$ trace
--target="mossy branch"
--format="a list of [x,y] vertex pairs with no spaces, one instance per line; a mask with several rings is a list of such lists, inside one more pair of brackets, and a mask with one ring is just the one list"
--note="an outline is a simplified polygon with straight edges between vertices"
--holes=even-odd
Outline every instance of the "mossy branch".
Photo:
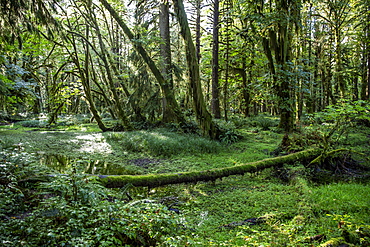
[[315,165],[319,165],[328,157],[334,156],[335,154],[343,152],[347,152],[356,153],[361,155],[365,155],[362,153],[356,152],[356,151],[344,148],[340,148],[340,149],[333,150],[328,152],[323,152],[317,157],[309,163],[309,166]]
[[110,188],[118,188],[123,187],[128,184],[132,184],[134,186],[146,186],[151,188],[170,184],[189,183],[203,181],[215,181],[216,179],[234,175],[241,175],[250,172],[256,172],[268,168],[282,165],[286,163],[293,163],[299,161],[310,161],[319,155],[321,151],[318,149],[310,149],[307,150],[287,155],[244,164],[229,167],[212,169],[203,171],[184,172],[160,174],[134,175],[102,175],[98,176],[99,179],[104,186]]

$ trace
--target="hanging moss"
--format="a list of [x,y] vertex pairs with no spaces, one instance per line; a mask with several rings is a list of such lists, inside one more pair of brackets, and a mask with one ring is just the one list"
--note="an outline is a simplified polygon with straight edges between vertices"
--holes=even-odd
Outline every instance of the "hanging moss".
[[152,188],[169,184],[188,183],[203,181],[214,181],[220,178],[232,175],[241,175],[250,172],[254,172],[275,166],[279,166],[288,163],[293,163],[299,161],[301,162],[306,161],[311,161],[319,155],[321,151],[318,149],[311,149],[287,155],[244,164],[230,167],[212,169],[203,171],[184,172],[174,173],[158,174],[136,175],[99,175],[99,179],[104,186],[111,188],[116,188],[123,187],[127,184],[131,184],[134,186],[144,186]]

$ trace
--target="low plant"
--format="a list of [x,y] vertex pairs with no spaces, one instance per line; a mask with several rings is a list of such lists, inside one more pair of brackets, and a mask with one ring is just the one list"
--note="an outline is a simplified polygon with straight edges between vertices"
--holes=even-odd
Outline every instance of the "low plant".
[[263,116],[259,116],[255,118],[255,122],[256,121],[258,122],[258,126],[262,128],[261,129],[265,131],[270,130],[270,128],[275,127],[278,125],[276,121],[268,117]]
[[18,124],[22,126],[22,127],[35,128],[42,128],[47,126],[47,122],[38,120],[24,120],[26,121],[21,121],[16,124]]
[[154,156],[169,157],[180,154],[210,153],[215,153],[220,147],[220,143],[192,134],[186,135],[167,131],[163,129],[158,129],[151,131],[142,131],[122,132],[110,133],[106,136],[108,141],[117,141],[122,149],[133,152],[139,152]]
[[[72,165],[71,170],[65,175],[59,175],[44,178],[51,181],[41,183],[38,187],[33,186],[35,182],[44,180],[36,170],[32,170],[29,163],[31,160],[26,154],[20,153],[17,158],[1,153],[0,180],[0,216],[1,220],[0,227],[0,240],[1,246],[128,246],[152,246],[166,243],[167,239],[179,243],[186,240],[175,236],[181,235],[183,227],[183,220],[175,213],[163,205],[152,200],[136,200],[128,202],[124,190],[115,192],[100,185],[96,179],[82,174],[76,170],[76,166]],[[31,177],[36,177],[32,183]]]
[[216,120],[216,122],[221,132],[219,139],[221,142],[226,144],[229,145],[238,141],[242,139],[243,137],[238,131],[233,121]]
[[0,139],[0,151],[14,147],[14,143],[11,138],[3,137],[4,138]]
[[236,129],[237,128],[242,128],[249,125],[250,123],[249,118],[243,116],[239,116],[235,115],[236,116],[232,116],[230,120],[232,122]]

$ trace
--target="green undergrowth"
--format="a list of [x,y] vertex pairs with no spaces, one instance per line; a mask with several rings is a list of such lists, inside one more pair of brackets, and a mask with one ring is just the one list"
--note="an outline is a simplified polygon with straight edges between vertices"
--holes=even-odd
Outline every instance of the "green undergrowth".
[[[117,175],[124,174],[141,174],[186,171],[195,171],[223,167],[251,162],[271,157],[271,153],[280,142],[282,135],[268,131],[240,130],[239,132],[243,139],[235,143],[231,144],[214,141],[192,134],[177,133],[166,129],[159,129],[144,131],[118,132],[109,132],[105,133],[86,131],[56,130],[52,131],[45,129],[35,131],[33,128],[16,128],[9,126],[1,126],[0,131],[3,143],[10,146],[14,145],[30,153],[34,153],[39,156],[41,161],[47,159],[51,161],[50,156],[54,156],[73,162],[89,161],[89,165],[95,161],[99,164],[119,167],[126,166],[126,173],[123,168],[117,171]],[[59,165],[64,166],[66,165],[57,163],[54,167]],[[109,174],[114,174],[113,168]]]
[[[172,204],[180,211],[180,215],[187,219],[188,235],[195,237],[197,241],[196,246],[318,246],[327,240],[343,236],[344,232],[349,232],[354,235],[354,239],[346,241],[354,246],[368,246],[370,242],[370,219],[369,210],[370,200],[368,196],[370,189],[366,184],[336,184],[316,186],[308,183],[305,179],[297,178],[289,184],[282,184],[281,181],[271,176],[271,171],[267,170],[258,175],[253,174],[226,178],[215,183],[199,183],[195,185],[180,186],[164,189],[158,189],[152,192],[153,197],[160,197],[164,191],[172,190],[177,195],[176,202]],[[343,221],[343,225],[338,229],[338,224]]]
[[[180,246],[324,246],[331,241],[333,247],[344,243],[350,246],[370,246],[370,188],[365,180],[356,180],[347,174],[347,178],[331,184],[329,180],[312,182],[312,171],[298,163],[241,176],[233,176],[206,183],[169,185],[157,188],[136,188],[129,185],[120,189],[105,189],[85,174],[101,174],[104,168],[106,174],[141,174],[195,171],[232,166],[269,158],[276,154],[283,136],[275,130],[275,119],[256,118],[245,121],[234,122],[235,130],[242,138],[235,142],[216,142],[191,134],[183,134],[170,129],[152,129],[144,131],[98,133],[95,126],[80,122],[76,125],[57,126],[53,129],[30,127],[31,123],[0,126],[0,218],[0,243],[5,246],[91,246]],[[353,149],[366,155],[355,154],[361,165],[368,165],[369,145],[369,129],[362,125],[337,139],[332,147]],[[289,137],[295,150],[320,147],[320,130],[308,125],[304,130]],[[37,184],[33,183],[31,178],[46,173],[65,175]]]

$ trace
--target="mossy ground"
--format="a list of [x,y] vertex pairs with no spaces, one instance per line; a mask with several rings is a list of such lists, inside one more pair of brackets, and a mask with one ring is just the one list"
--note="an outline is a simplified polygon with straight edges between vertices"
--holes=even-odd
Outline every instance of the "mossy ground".
[[[284,167],[291,175],[289,181],[282,181],[275,169],[268,169],[258,174],[246,174],[242,176],[231,176],[215,182],[177,185],[170,185],[153,189],[141,188],[132,188],[127,191],[136,199],[150,198],[178,211],[186,229],[183,238],[188,239],[189,246],[317,246],[333,238],[343,237],[347,231],[355,234],[355,240],[345,239],[349,244],[353,240],[353,246],[370,246],[370,230],[370,188],[367,182],[348,179],[342,182],[314,184],[305,179],[306,170],[301,164]],[[240,129],[244,139],[231,145],[210,141],[199,137],[173,133],[165,129],[155,129],[148,131],[136,131],[128,133],[104,133],[98,132],[95,125],[86,124],[78,126],[59,127],[52,130],[24,127],[20,125],[0,126],[1,142],[3,146],[16,144],[18,148],[38,156],[57,154],[69,157],[70,162],[87,161],[103,161],[115,166],[124,167],[123,172],[130,174],[140,174],[187,171],[195,171],[235,165],[259,160],[271,157],[271,152],[278,147],[283,135],[275,132],[252,129]],[[344,137],[341,144],[367,154],[358,157],[368,166],[369,146],[369,128],[361,127]],[[262,222],[250,224],[244,220],[262,218]]]

